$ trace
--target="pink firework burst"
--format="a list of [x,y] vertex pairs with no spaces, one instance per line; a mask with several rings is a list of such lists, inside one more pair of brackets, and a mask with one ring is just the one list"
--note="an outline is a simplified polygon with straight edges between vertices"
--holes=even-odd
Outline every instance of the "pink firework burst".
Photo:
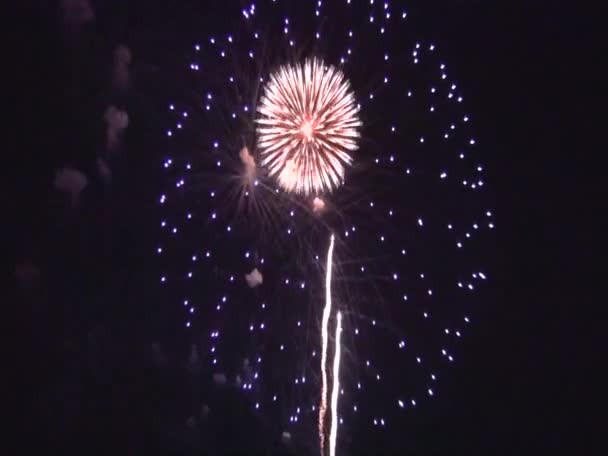
[[359,109],[349,83],[341,71],[315,58],[301,64],[285,65],[270,75],[257,109],[259,117],[256,121],[261,164],[269,170],[270,176],[276,177],[279,184],[286,191],[304,194],[319,193],[333,190],[344,182],[345,167],[353,163],[351,153],[358,148],[359,129],[362,125],[358,115]]

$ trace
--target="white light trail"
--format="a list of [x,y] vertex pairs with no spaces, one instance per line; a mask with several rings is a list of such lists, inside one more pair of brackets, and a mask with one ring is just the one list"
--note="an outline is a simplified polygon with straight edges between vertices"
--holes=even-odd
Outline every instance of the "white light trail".
[[331,297],[331,286],[334,240],[333,233],[330,238],[330,244],[328,250],[326,270],[325,301],[326,301],[323,313],[322,320],[321,334],[322,338],[321,371],[322,379],[322,386],[319,409],[319,419],[318,426],[320,445],[320,450],[322,456],[324,452],[325,442],[325,433],[324,429],[327,401],[327,374],[326,370],[328,338],[328,324],[331,311],[332,302]]
[[341,353],[341,348],[340,337],[342,329],[342,316],[341,312],[337,312],[337,320],[335,338],[335,353],[333,367],[333,386],[331,400],[332,417],[330,435],[330,449],[329,447],[330,456],[335,456],[335,450],[337,438],[338,418],[338,393],[340,388],[339,377],[339,373]]

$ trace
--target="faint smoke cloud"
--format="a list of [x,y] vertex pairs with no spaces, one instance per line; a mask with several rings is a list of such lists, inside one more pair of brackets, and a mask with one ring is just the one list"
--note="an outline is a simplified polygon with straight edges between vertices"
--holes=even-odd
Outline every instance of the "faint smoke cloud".
[[114,52],[114,58],[112,79],[113,87],[120,90],[128,90],[130,83],[130,66],[132,59],[132,55],[130,49],[125,45],[119,45]]
[[83,173],[75,169],[68,167],[56,170],[54,182],[54,186],[57,191],[68,193],[70,196],[72,205],[74,206],[78,205],[81,192],[88,185],[88,179]]
[[195,344],[191,344],[190,352],[188,358],[188,369],[194,374],[200,372],[201,367],[201,363],[197,345]]
[[245,275],[245,279],[247,284],[250,288],[254,288],[262,284],[263,282],[263,276],[261,272],[256,268],[254,268],[250,273]]
[[213,376],[213,380],[216,385],[225,385],[227,381],[226,375],[222,373],[214,373]]
[[18,282],[22,287],[27,288],[33,288],[37,286],[40,280],[40,272],[39,268],[35,265],[28,261],[24,261],[16,265],[15,270],[15,276]]
[[196,419],[194,416],[190,416],[186,421],[186,423],[185,423],[188,428],[195,428],[197,424]]
[[152,360],[155,367],[162,368],[168,366],[168,360],[159,342],[154,342],[151,344],[152,352]]
[[99,174],[106,183],[107,183],[111,180],[112,174],[111,170],[108,164],[103,158],[99,157],[96,161],[97,169]]
[[245,183],[252,184],[255,179],[256,175],[256,168],[255,161],[253,157],[250,153],[247,147],[243,147],[239,153],[239,157],[243,165],[243,175]]
[[124,111],[120,110],[114,106],[109,106],[106,110],[104,117],[106,123],[107,151],[112,151],[116,149],[120,143],[120,138],[123,131],[127,128],[129,121],[128,114]]
[[61,5],[63,13],[64,22],[69,25],[74,26],[79,26],[94,20],[95,14],[90,0],[61,0]]

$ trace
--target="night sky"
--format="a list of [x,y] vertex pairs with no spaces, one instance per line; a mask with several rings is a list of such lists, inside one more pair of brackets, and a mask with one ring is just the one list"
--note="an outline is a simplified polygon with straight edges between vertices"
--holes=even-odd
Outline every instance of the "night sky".
[[[196,386],[184,364],[182,321],[158,291],[159,264],[152,254],[158,240],[159,207],[168,102],[181,86],[173,72],[201,31],[224,16],[227,2],[163,1],[91,2],[95,18],[83,24],[67,19],[59,4],[20,10],[13,86],[6,86],[17,127],[9,133],[14,142],[6,152],[11,164],[6,195],[11,220],[7,254],[13,274],[11,299],[5,304],[16,312],[18,330],[10,344],[17,347],[20,427],[25,442],[60,451],[75,450],[119,454],[281,454],[288,451],[233,391],[217,390],[208,378]],[[592,454],[597,443],[593,393],[587,382],[601,361],[591,327],[580,315],[592,316],[597,297],[585,280],[596,250],[589,225],[599,216],[590,208],[599,198],[597,157],[602,150],[587,139],[597,112],[587,107],[599,80],[593,48],[592,11],[578,12],[551,3],[461,0],[420,2],[406,6],[413,24],[424,39],[433,39],[466,90],[468,107],[475,116],[475,131],[483,140],[497,223],[492,248],[492,290],[464,344],[458,366],[452,369],[439,397],[408,418],[399,437],[370,436],[350,454],[544,454],[571,447],[579,454]],[[88,182],[76,205],[52,186],[56,169],[69,165],[86,174]],[[105,109],[112,104],[128,112],[129,122],[115,151],[106,151]],[[130,88],[123,90],[112,87],[113,52],[120,43],[131,49]],[[196,433],[186,420],[198,412],[203,401],[213,410]],[[102,156],[112,173],[110,181],[100,176],[97,159]],[[163,346],[164,360],[155,349],[155,342]]]

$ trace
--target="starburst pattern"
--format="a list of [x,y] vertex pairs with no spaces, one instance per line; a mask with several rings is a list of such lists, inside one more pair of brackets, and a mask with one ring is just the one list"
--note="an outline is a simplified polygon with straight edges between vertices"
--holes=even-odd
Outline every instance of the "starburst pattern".
[[317,59],[310,59],[301,64],[281,66],[275,73],[271,74],[258,108],[260,116],[257,120],[258,144],[262,159],[262,165],[268,167],[270,176],[277,176],[279,185],[287,191],[306,194],[328,191],[342,184],[346,166],[352,163],[351,153],[357,149],[358,129],[361,125],[358,115],[359,110],[349,84],[342,72],[332,66],[327,66]]

